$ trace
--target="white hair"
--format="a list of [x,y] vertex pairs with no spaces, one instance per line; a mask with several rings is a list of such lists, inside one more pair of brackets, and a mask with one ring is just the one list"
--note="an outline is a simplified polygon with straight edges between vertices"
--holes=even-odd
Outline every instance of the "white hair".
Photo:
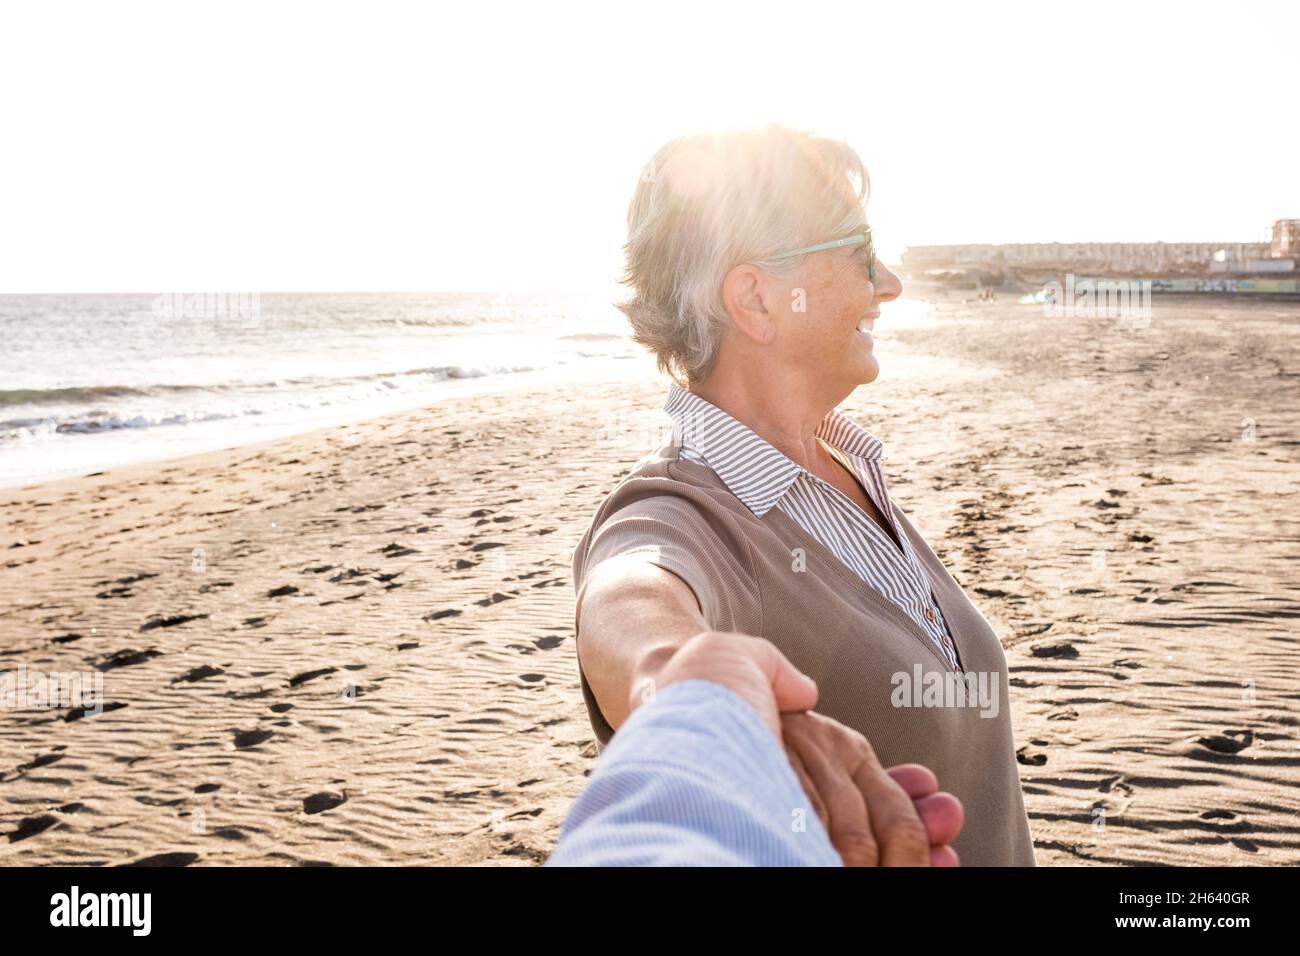
[[775,125],[766,128],[680,137],[663,146],[644,169],[629,207],[623,283],[632,289],[633,297],[619,306],[632,324],[633,339],[654,353],[659,368],[684,386],[706,379],[716,359],[723,332],[729,321],[722,299],[722,280],[735,265],[750,261],[775,275],[787,275],[800,259],[777,260],[771,257],[801,247],[849,235],[862,229],[869,182],[862,160],[848,144]]

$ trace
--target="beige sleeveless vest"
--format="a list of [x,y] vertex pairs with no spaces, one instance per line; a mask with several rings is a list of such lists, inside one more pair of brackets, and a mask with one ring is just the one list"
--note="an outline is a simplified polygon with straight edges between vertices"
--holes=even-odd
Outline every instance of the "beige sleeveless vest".
[[[1034,854],[1018,773],[1010,714],[1006,660],[995,632],[895,503],[894,520],[910,539],[952,633],[961,665],[954,672],[925,633],[896,605],[870,587],[777,507],[758,519],[709,468],[678,458],[679,446],[671,440],[635,466],[604,500],[573,554],[574,588],[580,591],[586,572],[607,557],[635,552],[683,578],[694,589],[710,628],[765,637],[819,685],[818,711],[864,734],[883,764],[922,763],[936,772],[941,789],[956,794],[965,808],[965,823],[954,845],[964,865],[1035,865]],[[614,734],[599,708],[580,666],[582,689],[592,727],[602,747]]]

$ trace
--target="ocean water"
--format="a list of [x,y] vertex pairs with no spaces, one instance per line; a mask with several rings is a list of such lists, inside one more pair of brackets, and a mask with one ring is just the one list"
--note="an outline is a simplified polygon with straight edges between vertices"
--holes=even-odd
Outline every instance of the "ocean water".
[[613,306],[610,296],[449,294],[33,295],[0,296],[0,488],[242,444],[437,402],[442,398],[551,380],[615,377],[647,357],[628,337],[626,321]]

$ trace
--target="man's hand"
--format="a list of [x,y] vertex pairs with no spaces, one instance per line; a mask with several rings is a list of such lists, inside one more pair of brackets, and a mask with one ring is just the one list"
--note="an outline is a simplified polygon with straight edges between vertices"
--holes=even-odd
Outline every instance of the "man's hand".
[[904,764],[883,770],[867,738],[825,715],[810,712],[782,714],[782,740],[802,786],[846,866],[959,866],[956,851],[946,844],[955,838],[963,823],[963,807],[954,795],[938,792],[938,782],[933,772],[920,764]]
[[779,739],[781,735],[780,713],[807,710],[816,705],[817,687],[813,680],[802,673],[768,640],[735,633],[709,631],[695,636],[674,653],[655,678],[641,681],[633,687],[629,711],[633,709],[657,690],[676,682],[697,679],[708,680],[728,688],[749,703]]
[[790,761],[814,809],[846,866],[958,866],[957,853],[947,844],[956,837],[963,823],[963,808],[955,796],[938,792],[938,780],[929,769],[914,763],[883,769],[865,737],[831,718],[810,712],[817,702],[817,684],[796,669],[770,641],[746,635],[711,631],[696,635],[679,648],[655,674],[632,687],[629,712],[672,683],[693,679],[709,680],[727,687],[751,705],[784,744]]

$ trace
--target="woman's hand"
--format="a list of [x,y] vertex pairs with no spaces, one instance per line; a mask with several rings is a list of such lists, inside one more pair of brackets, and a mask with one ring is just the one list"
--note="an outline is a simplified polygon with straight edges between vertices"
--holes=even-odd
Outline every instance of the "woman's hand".
[[938,792],[938,780],[930,769],[918,764],[903,764],[884,770],[865,736],[824,715],[810,712],[782,714],[782,738],[790,761],[813,807],[846,866],[959,866],[957,854],[949,844],[961,829],[964,811],[959,800],[951,794]]
[[737,694],[756,711],[777,737],[781,737],[781,716],[783,712],[809,710],[817,703],[817,688],[814,681],[802,673],[768,640],[737,633],[706,631],[692,638],[675,652],[654,678],[639,681],[633,688],[632,710],[655,691],[676,682],[694,679],[703,679],[722,685]]

